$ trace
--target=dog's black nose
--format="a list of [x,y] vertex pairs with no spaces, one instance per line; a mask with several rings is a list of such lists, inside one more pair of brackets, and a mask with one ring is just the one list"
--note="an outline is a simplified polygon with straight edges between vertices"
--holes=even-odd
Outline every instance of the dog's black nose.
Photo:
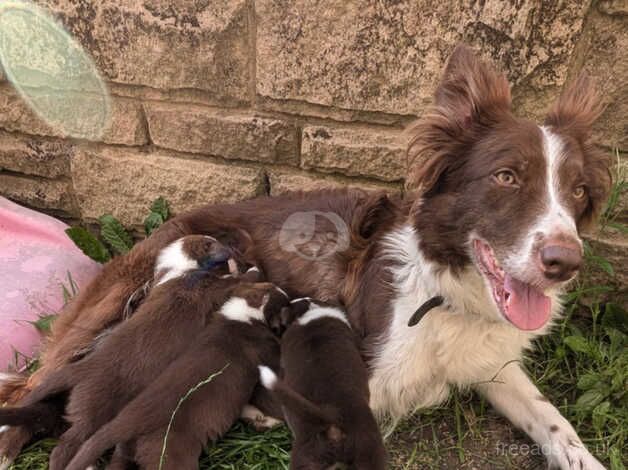
[[582,261],[582,255],[579,248],[563,245],[551,245],[542,248],[540,253],[544,275],[549,279],[556,281],[565,281],[571,278],[577,272],[581,265]]

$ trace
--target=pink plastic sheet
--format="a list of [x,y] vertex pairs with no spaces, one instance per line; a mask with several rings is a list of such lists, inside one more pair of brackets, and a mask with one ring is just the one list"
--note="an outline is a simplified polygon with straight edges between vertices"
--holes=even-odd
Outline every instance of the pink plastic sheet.
[[68,226],[60,221],[48,216],[20,206],[0,196],[0,371],[18,369],[26,364],[29,359],[37,355],[42,336],[33,323],[41,317],[58,313],[64,305],[63,285],[70,292],[87,284],[100,270],[101,266],[84,255],[63,232]]

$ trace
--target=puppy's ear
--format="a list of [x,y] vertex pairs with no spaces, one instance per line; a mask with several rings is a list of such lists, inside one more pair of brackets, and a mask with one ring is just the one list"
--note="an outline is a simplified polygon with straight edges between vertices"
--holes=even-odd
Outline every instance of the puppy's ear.
[[417,190],[421,195],[435,189],[448,168],[465,155],[465,147],[502,118],[510,114],[511,102],[510,88],[506,77],[476,57],[472,50],[464,45],[459,45],[451,55],[435,94],[434,104],[429,111],[425,113],[409,131],[411,136],[407,154],[408,172],[407,190]]
[[250,234],[246,231],[237,227],[223,228],[215,237],[222,243],[228,246],[239,254],[249,264],[255,265],[255,261],[252,254],[253,248],[253,240]]
[[265,279],[263,274],[260,269],[254,266],[250,268],[242,275],[240,279],[244,282],[256,283],[260,282],[264,282]]

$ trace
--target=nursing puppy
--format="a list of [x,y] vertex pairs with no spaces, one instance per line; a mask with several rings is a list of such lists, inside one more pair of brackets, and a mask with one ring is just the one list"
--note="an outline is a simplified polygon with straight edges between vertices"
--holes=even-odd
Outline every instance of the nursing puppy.
[[[209,236],[188,236],[174,242],[162,250],[155,265],[154,286],[146,299],[130,319],[122,323],[100,340],[91,353],[81,360],[62,368],[24,399],[25,411],[61,392],[71,390],[66,410],[66,418],[71,426],[62,436],[50,459],[50,470],[63,469],[84,441],[110,420],[133,398],[158,376],[166,365],[177,359],[196,339],[208,323],[211,317],[231,296],[232,292],[239,284],[237,264],[232,250]],[[5,424],[2,418],[15,410],[0,410],[0,424]]]
[[168,366],[162,374],[133,400],[112,420],[97,431],[82,447],[66,468],[70,470],[83,470],[98,459],[103,452],[117,444],[137,439],[135,458],[141,469],[158,469],[164,439],[171,416],[181,398],[191,389],[212,374],[216,375],[190,395],[177,412],[168,436],[164,469],[196,469],[202,448],[208,440],[216,440],[232,426],[251,397],[258,380],[257,364],[266,362],[277,363],[279,356],[279,340],[269,326],[281,323],[281,312],[289,307],[288,297],[272,284],[244,282],[233,290],[231,298],[223,305],[188,351]]
[[295,437],[291,455],[291,469],[326,469],[337,463],[343,463],[357,470],[378,470],[386,468],[386,453],[378,427],[369,407],[368,373],[359,351],[356,337],[341,309],[323,305],[307,299],[300,299],[293,302],[292,311],[298,318],[287,330],[281,341],[281,364],[284,376],[283,380],[279,380],[273,371],[265,366],[260,366],[260,375],[263,385],[270,390],[282,405],[285,418]]

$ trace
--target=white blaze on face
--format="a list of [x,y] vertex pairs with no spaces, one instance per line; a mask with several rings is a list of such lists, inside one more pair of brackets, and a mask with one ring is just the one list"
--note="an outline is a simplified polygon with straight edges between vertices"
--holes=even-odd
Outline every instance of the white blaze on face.
[[578,235],[575,220],[560,198],[560,188],[561,182],[559,173],[562,162],[567,158],[564,143],[559,136],[555,134],[545,127],[540,127],[543,141],[543,150],[546,167],[543,196],[543,210],[525,235],[520,245],[513,250],[511,254],[506,256],[503,262],[505,269],[519,279],[529,282],[541,275],[538,271],[535,260],[538,254],[534,247],[540,236],[541,242],[556,237],[569,237],[582,248],[582,243]]
[[566,157],[564,144],[560,137],[545,127],[541,127],[543,138],[544,155],[546,162],[547,208],[541,219],[536,229],[546,238],[558,235],[566,235],[572,237],[580,243],[577,231],[575,220],[560,200],[560,182],[559,172],[561,164]]
[[312,321],[324,318],[333,318],[341,321],[350,326],[348,321],[344,313],[341,309],[337,308],[329,307],[321,307],[314,305],[303,315],[297,320],[298,324],[305,325]]
[[238,297],[232,297],[220,309],[219,313],[229,320],[247,323],[251,323],[252,320],[265,321],[263,310],[262,308],[255,308],[249,305],[246,299]]
[[155,278],[162,275],[156,285],[161,284],[169,280],[182,276],[186,272],[198,268],[198,264],[196,260],[191,258],[183,249],[183,240],[179,239],[169,245],[160,252],[155,267]]

